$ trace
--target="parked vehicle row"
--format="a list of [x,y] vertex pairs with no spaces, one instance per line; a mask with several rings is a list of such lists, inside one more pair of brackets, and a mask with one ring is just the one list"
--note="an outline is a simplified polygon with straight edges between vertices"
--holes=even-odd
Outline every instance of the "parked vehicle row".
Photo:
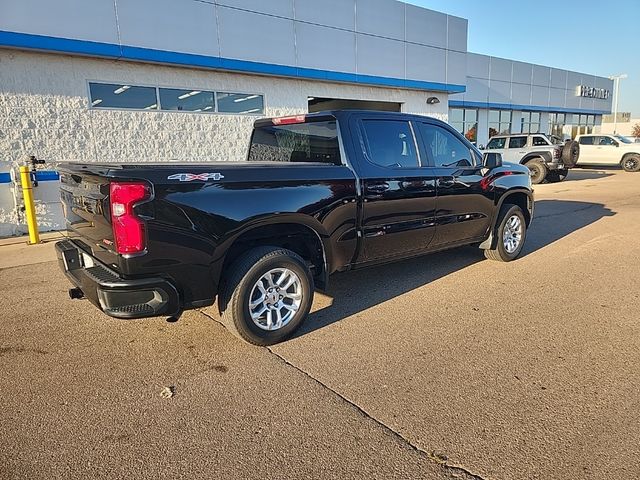
[[492,137],[486,147],[487,151],[500,153],[505,161],[525,165],[530,169],[532,184],[539,184],[546,180],[550,182],[558,182],[563,180],[567,177],[569,169],[573,168],[578,161],[580,150],[579,144],[573,141],[565,143],[556,137],[543,134],[513,134],[511,135],[500,135]]
[[104,312],[116,318],[137,318],[157,315],[178,316],[182,310],[210,305],[216,300],[227,328],[244,340],[261,346],[287,339],[302,323],[310,310],[315,288],[326,289],[331,273],[374,265],[464,245],[478,245],[491,260],[512,261],[521,253],[534,210],[530,171],[522,165],[502,163],[501,155],[491,152],[483,154],[450,126],[433,118],[396,113],[363,111],[334,111],[291,117],[256,120],[246,161],[230,161],[201,164],[94,164],[68,163],[60,165],[61,196],[70,238],[55,245],[61,267],[74,286],[71,297],[85,297]]
[[569,140],[565,142],[554,136],[543,134],[512,134],[495,136],[491,138],[486,147],[486,151],[501,153],[505,161],[526,165],[530,170],[533,184],[562,181],[566,178],[570,169],[576,166],[619,166],[630,173],[640,171],[640,144],[627,137],[619,135],[599,134],[578,135],[575,140]]

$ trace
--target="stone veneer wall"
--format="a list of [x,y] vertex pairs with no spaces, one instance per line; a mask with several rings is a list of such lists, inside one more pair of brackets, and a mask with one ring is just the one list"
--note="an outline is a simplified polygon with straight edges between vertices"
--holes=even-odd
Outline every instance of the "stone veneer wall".
[[[447,118],[447,95],[429,92],[306,81],[264,76],[225,73],[212,71],[47,54],[30,53],[0,49],[0,160],[16,160],[24,154],[33,154],[55,161],[75,160],[88,162],[93,161],[140,162],[151,161],[219,161],[244,159],[253,122],[257,117],[223,114],[89,109],[88,81],[92,81],[265,94],[265,116],[275,116],[306,113],[308,96],[403,102],[404,111]],[[426,98],[435,95],[441,97],[438,105],[426,105]]]
[[[246,93],[259,93],[265,95],[265,116],[276,116],[306,113],[308,96],[386,101],[403,103],[403,111],[434,116],[446,120],[448,112],[447,94],[421,91],[310,81],[117,61],[53,54],[0,49],[0,172],[6,172],[26,155],[35,155],[48,161],[119,162],[177,161],[181,162],[241,160],[245,159],[252,123],[258,117],[224,114],[89,109],[88,82],[92,81]],[[57,196],[57,182],[42,182],[35,195],[43,200],[37,208],[47,220],[43,230],[62,229],[59,204],[51,200]],[[5,191],[0,196],[0,237],[23,232],[23,219],[16,213],[11,196]],[[427,105],[426,99],[431,96],[439,96],[440,104]],[[10,189],[10,184],[2,184],[0,190]]]

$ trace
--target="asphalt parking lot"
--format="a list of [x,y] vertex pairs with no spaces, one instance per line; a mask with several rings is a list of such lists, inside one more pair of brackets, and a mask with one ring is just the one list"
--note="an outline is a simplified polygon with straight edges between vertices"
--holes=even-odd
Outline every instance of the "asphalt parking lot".
[[[522,258],[508,265],[486,261],[478,250],[466,248],[334,277],[329,295],[318,295],[309,321],[297,337],[271,349],[252,347],[235,339],[217,321],[216,307],[186,313],[177,323],[168,323],[163,318],[135,321],[110,320],[85,301],[69,301],[67,281],[53,260],[51,244],[40,247],[0,246],[0,365],[1,393],[0,478],[252,478],[615,479],[640,477],[640,175],[617,171],[575,170],[564,183],[536,186],[536,216]],[[161,390],[173,386],[174,397],[162,398]]]

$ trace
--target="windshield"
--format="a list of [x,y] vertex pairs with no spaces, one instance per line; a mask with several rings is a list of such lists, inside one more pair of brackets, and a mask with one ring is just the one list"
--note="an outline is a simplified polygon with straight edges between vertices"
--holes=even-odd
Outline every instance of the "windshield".
[[634,143],[632,140],[627,137],[620,135],[615,135],[615,138],[623,143],[628,144]]

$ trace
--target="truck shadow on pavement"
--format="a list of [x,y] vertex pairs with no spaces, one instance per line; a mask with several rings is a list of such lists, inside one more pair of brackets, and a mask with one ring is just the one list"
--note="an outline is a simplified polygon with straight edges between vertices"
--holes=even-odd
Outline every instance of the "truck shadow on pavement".
[[562,183],[557,183],[553,185],[560,186],[569,182],[587,180],[595,180],[604,178],[609,177],[614,175],[614,173],[608,172],[599,168],[575,168],[571,170],[566,178]]
[[[423,286],[482,261],[486,261],[482,252],[474,247],[464,247],[375,267],[335,275],[331,278],[330,287],[326,294],[334,300],[331,305],[314,311],[293,338],[307,334]],[[526,256],[565,237],[570,234],[603,218],[615,215],[613,211],[598,203],[558,200],[542,200],[536,202],[534,221],[528,233],[522,256]]]

